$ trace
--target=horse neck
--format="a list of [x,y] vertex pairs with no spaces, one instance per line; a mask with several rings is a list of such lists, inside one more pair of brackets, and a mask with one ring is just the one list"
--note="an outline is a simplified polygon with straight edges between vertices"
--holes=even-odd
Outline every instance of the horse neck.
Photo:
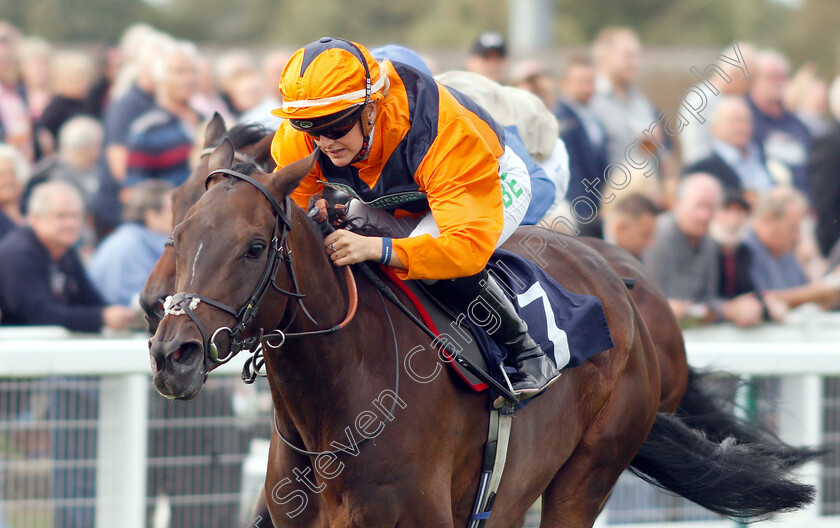
[[[339,280],[339,275],[343,278],[344,274],[343,269],[336,269],[327,255],[321,235],[298,207],[293,207],[289,216],[293,227],[287,241],[292,254],[294,272],[300,292],[305,295],[302,303],[319,324],[317,325],[308,319],[299,307],[290,329],[297,332],[311,331],[330,327],[341,322],[346,314],[347,306],[347,293],[343,280]],[[294,310],[293,300],[285,311]],[[290,283],[291,289],[296,286]]]
[[[336,402],[343,402],[339,407],[353,408],[352,401],[359,398],[358,378],[364,363],[364,325],[360,326],[354,321],[347,327],[332,334],[289,338],[279,350],[266,349],[266,363],[275,409],[284,430],[297,429],[310,449],[321,449],[327,446],[312,446],[319,442],[319,438],[336,438],[332,425],[324,424],[333,420],[343,428],[347,417],[335,415]],[[321,237],[299,209],[295,208],[291,216],[293,227],[289,242],[293,257],[295,273],[300,293],[304,294],[303,303],[318,325],[310,321],[299,306],[287,334],[327,329],[341,323],[348,312],[348,298],[343,268],[336,268],[327,257]],[[360,304],[355,319],[368,318],[370,309]],[[290,299],[286,305],[284,321],[295,311],[295,301]]]

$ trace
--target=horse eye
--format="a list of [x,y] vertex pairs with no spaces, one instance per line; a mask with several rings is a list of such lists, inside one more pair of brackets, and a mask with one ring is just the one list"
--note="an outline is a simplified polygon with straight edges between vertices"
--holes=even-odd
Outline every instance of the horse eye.
[[256,258],[260,256],[267,246],[261,242],[254,242],[249,248],[246,254],[247,258]]

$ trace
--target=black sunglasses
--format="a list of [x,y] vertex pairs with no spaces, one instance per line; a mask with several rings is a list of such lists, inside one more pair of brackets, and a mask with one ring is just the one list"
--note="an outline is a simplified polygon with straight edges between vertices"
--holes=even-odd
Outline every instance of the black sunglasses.
[[364,105],[359,105],[358,108],[352,108],[349,114],[343,112],[337,116],[335,114],[321,118],[309,120],[301,119],[302,120],[290,119],[290,125],[296,130],[304,132],[313,138],[325,137],[334,140],[338,140],[348,134],[359,120]]

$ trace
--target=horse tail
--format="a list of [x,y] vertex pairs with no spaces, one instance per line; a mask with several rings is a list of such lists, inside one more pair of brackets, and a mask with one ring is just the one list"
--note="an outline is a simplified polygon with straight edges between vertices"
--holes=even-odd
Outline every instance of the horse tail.
[[749,444],[753,451],[775,459],[785,468],[794,468],[820,456],[825,452],[809,448],[794,447],[783,442],[770,431],[759,424],[735,417],[733,413],[726,410],[734,407],[733,398],[710,394],[704,387],[708,379],[715,374],[711,372],[701,372],[689,367],[687,388],[676,412],[685,425],[702,433],[711,441],[719,444],[732,437],[739,444],[744,445]]
[[689,427],[677,416],[659,413],[648,437],[629,467],[633,473],[655,486],[682,496],[713,512],[732,518],[742,519],[762,517],[772,513],[796,510],[812,502],[815,495],[814,487],[796,482],[785,471],[785,461],[770,455],[764,450],[751,443],[740,444],[733,436],[720,441],[713,441],[700,432]]

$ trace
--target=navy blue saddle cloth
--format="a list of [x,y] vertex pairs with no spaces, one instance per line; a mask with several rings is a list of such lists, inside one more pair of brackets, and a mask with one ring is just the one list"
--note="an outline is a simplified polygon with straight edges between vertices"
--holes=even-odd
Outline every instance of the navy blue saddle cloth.
[[[530,334],[550,359],[561,369],[575,367],[599,353],[614,348],[601,301],[596,296],[573,294],[562,287],[535,263],[508,251],[497,249],[488,264],[488,270],[507,293],[528,325]],[[429,327],[446,343],[475,363],[480,364],[491,376],[504,385],[506,384],[502,371],[507,352],[498,346],[487,333],[497,322],[497,316],[492,315],[479,299],[471,303],[466,314],[449,307],[442,307],[415,281],[401,281],[387,268],[383,268],[388,276],[411,300]],[[453,361],[447,362],[468,386],[477,392],[487,390],[487,386]]]

